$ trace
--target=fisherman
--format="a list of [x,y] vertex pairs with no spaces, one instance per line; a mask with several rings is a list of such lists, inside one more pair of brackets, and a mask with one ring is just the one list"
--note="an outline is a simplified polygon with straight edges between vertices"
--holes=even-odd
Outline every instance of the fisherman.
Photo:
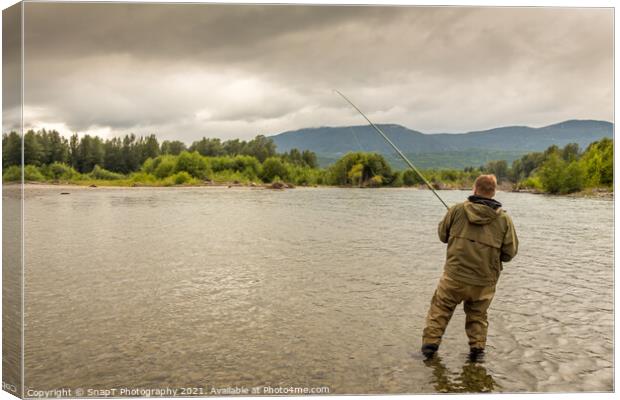
[[440,241],[448,244],[444,272],[433,295],[426,320],[426,326],[423,332],[423,343],[421,351],[426,358],[430,358],[437,352],[444,332],[457,305],[463,302],[466,319],[465,329],[469,340],[470,351],[469,356],[472,361],[478,360],[483,356],[486,343],[488,325],[487,312],[495,293],[495,287],[502,269],[502,262],[509,262],[518,252],[518,240],[512,220],[502,208],[502,204],[494,199],[497,183],[495,175],[480,175],[474,183],[473,194],[464,202],[451,207],[439,225],[438,232]]

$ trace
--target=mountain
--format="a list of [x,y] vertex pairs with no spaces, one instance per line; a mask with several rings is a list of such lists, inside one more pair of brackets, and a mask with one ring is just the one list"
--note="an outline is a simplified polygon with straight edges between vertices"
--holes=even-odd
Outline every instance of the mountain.
[[[505,159],[509,162],[528,152],[541,151],[554,144],[561,147],[569,143],[578,143],[583,150],[590,143],[605,137],[613,137],[613,124],[607,121],[585,120],[570,120],[539,128],[523,126],[511,126],[464,133],[449,133],[427,134],[394,124],[386,124],[378,125],[386,134],[405,154],[410,155],[420,167],[426,168],[478,166],[490,160]],[[281,133],[270,137],[281,152],[294,148],[315,151],[322,165],[328,165],[350,151],[370,151],[382,153],[398,168],[402,166],[394,152],[371,126],[358,126],[309,128]]]

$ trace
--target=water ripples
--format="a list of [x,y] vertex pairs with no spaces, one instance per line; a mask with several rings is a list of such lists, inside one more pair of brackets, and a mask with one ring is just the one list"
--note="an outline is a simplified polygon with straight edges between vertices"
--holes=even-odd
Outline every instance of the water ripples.
[[[144,189],[71,189],[71,196],[59,196],[56,189],[28,188],[26,203],[26,387],[40,390],[61,387],[158,387],[268,385],[330,386],[332,393],[417,393],[453,391],[612,391],[613,325],[613,202],[601,200],[575,199],[507,193],[497,195],[513,217],[521,242],[520,255],[504,269],[490,313],[489,354],[485,364],[468,365],[463,310],[459,307],[447,331],[437,362],[424,364],[417,355],[426,311],[443,265],[445,247],[436,239],[436,229],[445,209],[425,190],[298,189],[281,192],[232,188]],[[467,192],[440,192],[450,204],[465,199]]]

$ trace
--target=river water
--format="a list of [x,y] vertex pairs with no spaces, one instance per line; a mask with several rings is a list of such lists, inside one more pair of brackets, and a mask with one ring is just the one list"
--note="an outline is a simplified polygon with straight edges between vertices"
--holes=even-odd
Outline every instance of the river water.
[[[498,197],[513,218],[521,243],[519,256],[505,266],[489,316],[488,354],[484,363],[469,364],[462,306],[456,310],[436,359],[425,363],[418,354],[427,307],[442,271],[445,247],[436,237],[436,225],[446,211],[429,191],[409,189],[351,189],[319,188],[278,191],[244,188],[62,188],[26,187],[25,213],[25,389],[200,388],[208,395],[213,388],[244,387],[328,387],[331,394],[460,392],[465,391],[522,392],[613,391],[613,201],[499,192]],[[449,205],[465,199],[467,191],[441,191]]]

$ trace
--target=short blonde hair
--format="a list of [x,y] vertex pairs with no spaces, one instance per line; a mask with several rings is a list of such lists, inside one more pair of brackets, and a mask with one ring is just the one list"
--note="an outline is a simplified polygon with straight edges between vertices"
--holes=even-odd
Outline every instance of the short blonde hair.
[[495,175],[489,174],[487,175],[481,175],[476,178],[474,185],[474,193],[483,197],[491,198],[495,195],[497,184],[497,180]]

